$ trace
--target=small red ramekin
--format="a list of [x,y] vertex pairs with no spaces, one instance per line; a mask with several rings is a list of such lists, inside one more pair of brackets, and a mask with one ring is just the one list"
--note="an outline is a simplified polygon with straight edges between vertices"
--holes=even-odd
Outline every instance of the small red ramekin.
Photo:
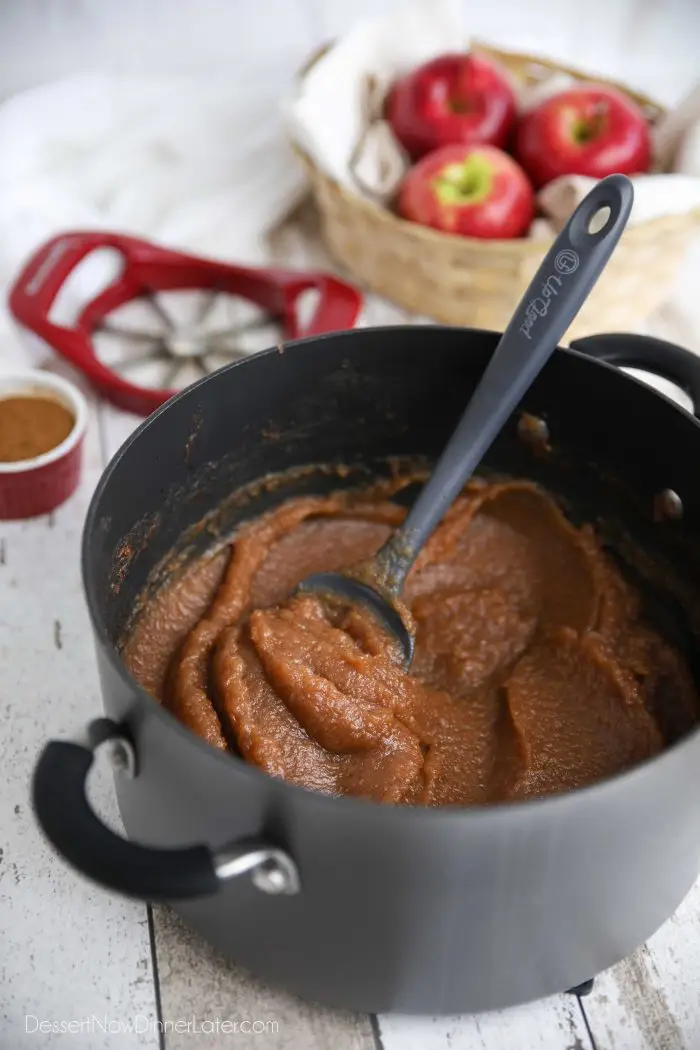
[[34,458],[13,462],[0,462],[0,520],[29,518],[48,513],[64,502],[75,490],[80,480],[83,442],[87,421],[87,404],[79,390],[68,381],[51,373],[37,370],[0,373],[0,400],[14,396],[47,396],[57,400],[67,408],[74,417],[74,424],[70,433],[58,446]]

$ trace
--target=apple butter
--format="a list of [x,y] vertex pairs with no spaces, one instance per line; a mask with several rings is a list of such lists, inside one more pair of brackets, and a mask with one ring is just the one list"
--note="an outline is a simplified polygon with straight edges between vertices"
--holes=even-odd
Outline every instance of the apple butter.
[[640,596],[623,578],[589,526],[574,527],[547,493],[528,481],[474,482],[451,508],[422,551],[408,579],[403,595],[417,629],[415,657],[409,670],[402,668],[394,645],[365,609],[332,607],[315,595],[292,594],[296,584],[310,573],[344,568],[372,556],[406,514],[403,507],[375,491],[293,499],[241,528],[228,549],[201,559],[149,601],[122,654],[133,675],[189,728],[218,749],[234,751],[269,774],[325,793],[362,796],[387,803],[475,805],[547,795],[585,786],[647,760],[665,746],[659,711],[669,694],[689,725],[699,720],[698,697],[688,669],[674,648],[642,620]]

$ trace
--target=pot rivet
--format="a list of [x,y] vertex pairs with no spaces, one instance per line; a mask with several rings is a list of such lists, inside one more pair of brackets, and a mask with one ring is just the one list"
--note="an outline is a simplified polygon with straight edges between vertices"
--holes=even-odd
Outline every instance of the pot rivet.
[[678,494],[673,490],[669,488],[657,493],[653,502],[653,518],[655,522],[668,521],[678,521],[682,519],[683,515],[683,504]]
[[122,738],[115,738],[106,742],[108,757],[111,765],[113,769],[129,777],[135,776],[135,755],[130,743]]
[[542,418],[526,413],[522,413],[519,418],[517,426],[517,435],[520,440],[529,445],[536,451],[550,451],[550,447],[549,443],[550,435],[549,428],[546,422]]
[[282,865],[271,859],[264,862],[251,872],[251,876],[253,883],[257,889],[270,895],[276,895],[294,892],[291,885],[290,874]]

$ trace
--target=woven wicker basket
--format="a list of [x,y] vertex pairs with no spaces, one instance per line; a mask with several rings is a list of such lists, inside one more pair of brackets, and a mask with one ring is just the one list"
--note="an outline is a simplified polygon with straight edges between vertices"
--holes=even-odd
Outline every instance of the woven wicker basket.
[[[548,242],[535,240],[490,241],[445,234],[401,219],[391,211],[353,193],[329,177],[297,146],[298,152],[306,168],[320,216],[323,233],[331,253],[359,284],[413,312],[444,323],[503,330],[544,253]],[[700,208],[685,214],[660,217],[628,228],[607,268],[564,340],[600,332],[634,328],[666,299],[691,239],[700,226]],[[505,52],[479,44],[478,50],[495,58],[523,83],[533,84],[549,71],[564,71],[577,79],[591,81],[592,75],[528,55]],[[623,90],[637,100],[652,123],[663,113],[661,106],[622,85],[596,77],[597,83],[606,83]],[[302,77],[322,55],[324,48],[303,68]]]

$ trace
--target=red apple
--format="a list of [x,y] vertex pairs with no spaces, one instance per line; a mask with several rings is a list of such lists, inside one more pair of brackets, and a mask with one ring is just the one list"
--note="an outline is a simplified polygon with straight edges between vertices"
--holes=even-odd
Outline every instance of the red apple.
[[515,96],[507,77],[494,63],[477,54],[446,54],[421,66],[395,83],[387,99],[386,116],[397,138],[414,160],[439,147],[452,143],[505,145],[515,120],[516,110]]
[[452,144],[434,151],[423,158],[408,172],[399,188],[397,207],[400,215],[407,219],[450,233],[479,238],[512,238],[522,236],[528,229],[534,212],[534,192],[524,172],[509,155],[492,146],[468,146]]
[[572,174],[601,178],[613,173],[632,174],[649,170],[651,152],[649,128],[642,112],[632,100],[613,88],[591,84],[564,91],[551,97],[522,117],[516,130],[515,155],[538,188],[561,175]]

